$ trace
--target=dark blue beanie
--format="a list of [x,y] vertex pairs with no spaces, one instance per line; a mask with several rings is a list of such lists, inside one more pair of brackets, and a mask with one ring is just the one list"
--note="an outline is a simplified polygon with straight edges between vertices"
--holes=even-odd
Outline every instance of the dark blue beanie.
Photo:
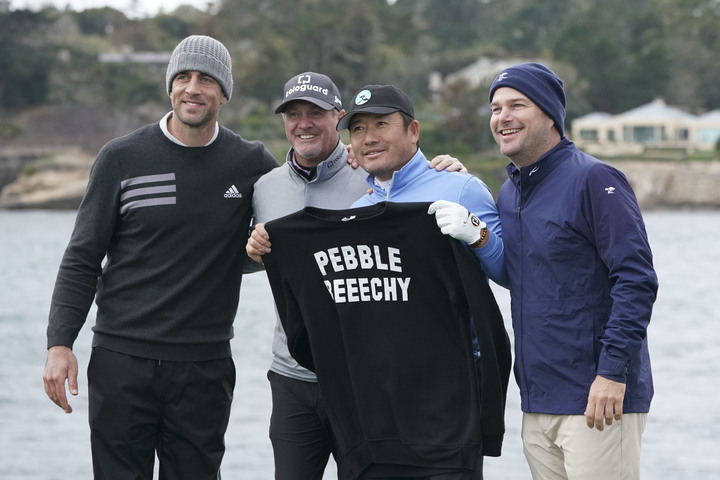
[[489,94],[489,102],[491,102],[496,89],[503,87],[509,87],[518,90],[529,98],[553,120],[556,128],[562,138],[564,134],[564,125],[566,98],[563,86],[563,81],[553,72],[543,65],[536,63],[524,63],[507,68],[496,77],[491,86]]

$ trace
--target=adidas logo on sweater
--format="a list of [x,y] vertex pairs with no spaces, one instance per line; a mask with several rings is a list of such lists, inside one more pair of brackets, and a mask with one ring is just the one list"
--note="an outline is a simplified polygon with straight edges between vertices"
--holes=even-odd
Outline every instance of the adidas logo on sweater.
[[233,185],[225,192],[224,197],[227,198],[242,198],[242,195],[238,190],[235,185]]

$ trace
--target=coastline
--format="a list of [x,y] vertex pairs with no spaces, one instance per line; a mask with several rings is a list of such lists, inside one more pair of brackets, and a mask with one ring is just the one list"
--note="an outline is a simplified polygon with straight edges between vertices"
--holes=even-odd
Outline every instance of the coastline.
[[[77,147],[55,148],[50,152],[39,148],[32,151],[0,152],[0,209],[77,209],[84,193],[94,156]],[[614,159],[606,161],[623,172],[633,187],[642,210],[720,209],[720,161],[667,161],[621,160]]]
[[643,210],[671,210],[694,209],[716,210],[720,209],[720,161],[655,161],[633,160],[613,160],[606,162],[624,173],[631,184],[638,199],[638,203]]

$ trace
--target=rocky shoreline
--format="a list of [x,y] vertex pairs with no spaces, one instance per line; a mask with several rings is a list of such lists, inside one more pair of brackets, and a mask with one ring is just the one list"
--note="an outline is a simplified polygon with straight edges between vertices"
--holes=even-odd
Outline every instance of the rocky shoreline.
[[[42,153],[15,155],[5,153],[0,155],[0,209],[76,209],[84,193],[90,168],[95,156],[85,153],[75,146],[62,149],[55,148],[53,155],[44,157]],[[673,209],[720,209],[720,161],[630,161],[624,160],[607,162],[623,171],[634,188],[642,210]]]
[[55,148],[52,155],[45,155],[40,150],[26,151],[21,155],[0,155],[0,209],[76,209],[79,205],[87,185],[90,170],[94,157],[85,153],[78,147]]
[[624,173],[633,187],[642,210],[676,209],[706,209],[713,210],[720,209],[720,161],[609,161],[608,163],[616,167]]

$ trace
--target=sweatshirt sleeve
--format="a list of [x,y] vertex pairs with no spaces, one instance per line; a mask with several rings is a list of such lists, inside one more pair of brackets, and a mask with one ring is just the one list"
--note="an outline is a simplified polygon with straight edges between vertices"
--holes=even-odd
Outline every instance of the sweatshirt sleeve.
[[[285,275],[289,267],[284,270],[279,267],[283,261],[274,250],[264,255],[265,268],[280,320],[287,337],[288,350],[292,357],[303,367],[314,372],[315,368],[308,334],[299,303],[288,280]],[[293,265],[293,262],[285,261],[285,265]]]
[[474,266],[465,260],[466,256],[460,250],[459,242],[452,242],[457,267],[462,277],[463,288],[470,307],[476,335],[479,343],[480,357],[477,365],[480,385],[481,425],[483,439],[482,452],[484,456],[500,456],[505,430],[504,415],[512,361],[511,346],[502,315],[490,287]]
[[98,281],[102,270],[102,263],[112,238],[119,209],[119,198],[120,182],[116,164],[110,160],[107,144],[100,152],[91,169],[87,188],[78,210],[73,231],[61,262],[56,280],[51,302],[47,332],[47,347],[62,345],[71,347],[84,323],[96,293]]

